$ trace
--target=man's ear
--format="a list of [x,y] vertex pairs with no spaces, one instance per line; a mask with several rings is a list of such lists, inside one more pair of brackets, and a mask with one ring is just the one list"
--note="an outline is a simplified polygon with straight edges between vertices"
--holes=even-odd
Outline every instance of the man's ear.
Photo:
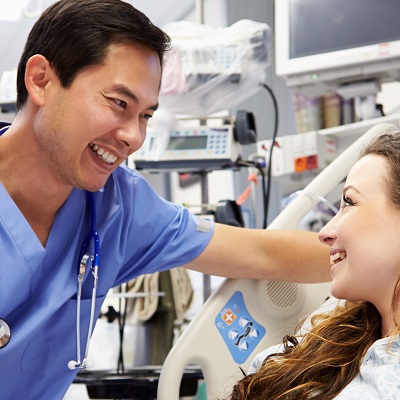
[[47,86],[51,79],[55,77],[55,73],[51,67],[49,62],[43,55],[37,54],[29,58],[26,65],[25,78],[25,83],[27,91],[28,91],[30,100],[36,105],[41,106],[44,104],[45,96],[45,90]]

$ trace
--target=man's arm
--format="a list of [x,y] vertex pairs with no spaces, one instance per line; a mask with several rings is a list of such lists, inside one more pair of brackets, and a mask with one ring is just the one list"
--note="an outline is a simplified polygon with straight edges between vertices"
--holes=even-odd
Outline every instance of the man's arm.
[[246,278],[272,280],[280,280],[307,283],[325,282],[330,280],[329,248],[318,241],[317,233],[304,231],[260,230],[239,228],[215,223],[215,231],[209,244],[199,257],[183,267],[202,272],[206,274],[222,276],[233,278]]

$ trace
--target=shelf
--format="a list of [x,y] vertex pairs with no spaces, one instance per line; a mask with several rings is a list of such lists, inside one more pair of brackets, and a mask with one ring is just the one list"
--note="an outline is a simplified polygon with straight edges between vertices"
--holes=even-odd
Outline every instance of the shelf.
[[366,132],[372,127],[378,124],[383,123],[392,123],[398,126],[400,122],[400,112],[395,114],[391,114],[386,116],[362,121],[330,128],[319,130],[316,132],[320,135],[327,136],[331,136],[336,138],[352,136],[360,136]]

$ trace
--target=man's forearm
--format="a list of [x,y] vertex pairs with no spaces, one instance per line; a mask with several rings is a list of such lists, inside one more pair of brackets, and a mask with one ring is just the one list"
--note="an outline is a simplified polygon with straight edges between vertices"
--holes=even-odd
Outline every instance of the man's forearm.
[[238,228],[216,224],[214,234],[209,244],[202,254],[195,260],[184,267],[203,272],[207,274],[223,276],[231,278],[243,278],[290,281],[308,283],[330,281],[330,270],[328,248],[319,242],[316,233],[303,231],[258,230]]

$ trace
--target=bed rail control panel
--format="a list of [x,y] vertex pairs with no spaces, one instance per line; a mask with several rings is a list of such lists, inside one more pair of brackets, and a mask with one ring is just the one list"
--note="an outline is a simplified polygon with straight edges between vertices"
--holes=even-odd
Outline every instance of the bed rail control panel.
[[215,324],[226,344],[234,360],[238,364],[242,364],[247,361],[249,356],[264,336],[266,332],[265,328],[255,321],[247,309],[245,304],[242,292],[236,291],[229,300],[215,319]]

